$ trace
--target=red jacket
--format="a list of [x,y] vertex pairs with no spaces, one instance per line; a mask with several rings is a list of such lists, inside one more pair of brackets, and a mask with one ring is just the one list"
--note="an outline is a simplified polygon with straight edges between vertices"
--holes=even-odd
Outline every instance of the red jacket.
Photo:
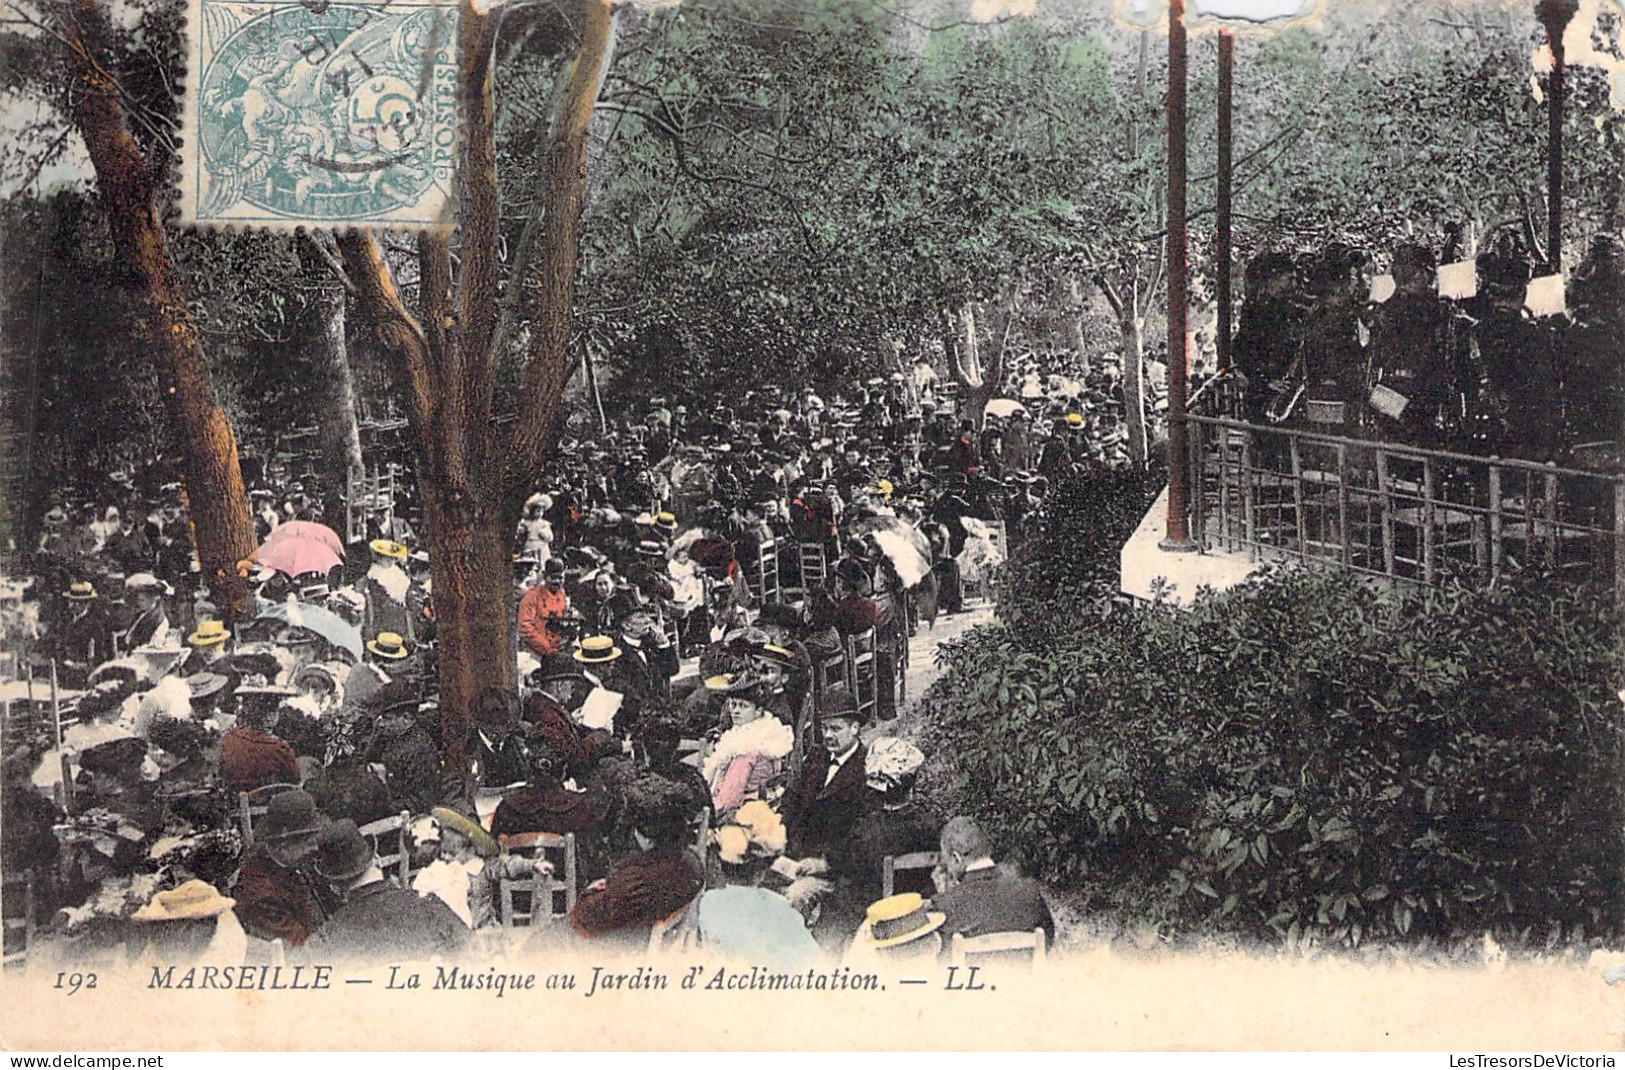
[[303,946],[324,918],[319,902],[311,886],[301,872],[279,866],[261,849],[252,850],[243,862],[232,894],[236,901],[236,913],[248,935],[265,940],[283,939],[291,946]]
[[545,784],[532,784],[503,798],[492,817],[490,831],[496,836],[538,832],[560,835],[572,833],[581,838],[598,836],[611,808],[611,800],[600,791],[572,792],[565,789],[555,780]]
[[221,742],[220,767],[222,778],[228,787],[237,791],[249,791],[270,784],[299,782],[300,772],[296,754],[288,743],[269,732],[241,727],[237,727],[226,733]]
[[698,859],[686,848],[680,846],[665,849],[657,848],[633,857],[613,873],[603,887],[587,891],[579,898],[571,915],[571,923],[576,932],[587,939],[596,939],[627,931],[642,931],[645,935],[654,924],[671,916],[701,893],[704,886],[703,874]]
[[518,629],[521,640],[530,651],[540,657],[557,653],[562,645],[562,636],[552,626],[550,622],[562,616],[568,607],[569,599],[564,590],[552,591],[544,583],[528,588],[521,597],[518,610]]

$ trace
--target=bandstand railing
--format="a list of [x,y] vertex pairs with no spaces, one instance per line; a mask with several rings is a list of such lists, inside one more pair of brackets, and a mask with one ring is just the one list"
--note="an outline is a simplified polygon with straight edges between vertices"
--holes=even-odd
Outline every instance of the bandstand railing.
[[1204,549],[1248,554],[1255,560],[1298,559],[1408,582],[1433,584],[1450,581],[1487,587],[1520,574],[1535,574],[1609,586],[1625,605],[1625,472],[1588,470],[1514,458],[1480,456],[1317,432],[1299,427],[1254,424],[1234,417],[1233,397],[1219,382],[1194,396],[1187,420],[1191,464],[1190,531]]

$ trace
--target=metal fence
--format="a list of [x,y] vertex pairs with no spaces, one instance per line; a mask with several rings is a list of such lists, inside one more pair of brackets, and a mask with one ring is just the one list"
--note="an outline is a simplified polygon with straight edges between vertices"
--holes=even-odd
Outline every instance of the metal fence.
[[1451,580],[1484,587],[1521,573],[1536,573],[1609,586],[1625,603],[1625,473],[1590,471],[1510,458],[1485,457],[1240,421],[1221,389],[1205,389],[1194,398],[1189,417],[1191,532],[1206,549],[1249,553],[1255,561],[1279,557],[1323,562],[1354,571],[1429,585]]

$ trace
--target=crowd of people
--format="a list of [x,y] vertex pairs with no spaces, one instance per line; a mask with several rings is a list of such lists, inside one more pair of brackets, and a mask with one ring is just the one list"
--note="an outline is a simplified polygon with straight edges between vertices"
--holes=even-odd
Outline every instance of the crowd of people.
[[[644,948],[652,938],[783,965],[943,951],[948,935],[1054,927],[1037,886],[1003,865],[974,820],[935,813],[913,793],[927,756],[897,728],[909,636],[958,611],[1032,522],[1051,480],[1099,458],[1070,399],[1014,406],[977,428],[935,385],[875,379],[846,401],[786,392],[692,413],[662,400],[593,439],[566,440],[524,511],[512,549],[518,688],[486,687],[470,714],[463,770],[446,769],[437,688],[433,583],[409,480],[348,544],[329,526],[321,492],[266,465],[250,485],[261,549],[238,566],[255,598],[251,614],[221,614],[194,561],[180,490],[156,468],[115,474],[89,500],[52,502],[40,536],[0,586],[0,640],[5,652],[4,870],[8,891],[27,881],[36,945],[75,963],[153,955],[158,962],[253,962],[275,955],[390,961],[458,952],[514,927],[513,882],[531,890],[529,947],[569,943]],[[883,887],[885,858],[936,851],[935,868]],[[573,880],[568,901],[544,890]],[[572,859],[549,837],[571,836]]]
[[1246,267],[1244,301],[1231,351],[1231,376],[1239,383],[1240,415],[1249,422],[1484,456],[1491,455],[1605,470],[1617,468],[1625,398],[1619,356],[1625,344],[1625,246],[1615,235],[1598,236],[1569,277],[1562,300],[1532,294],[1532,279],[1550,290],[1554,282],[1514,232],[1503,231],[1475,258],[1441,266],[1438,252],[1418,244],[1403,244],[1391,251],[1391,292],[1373,295],[1370,256],[1352,246],[1336,245],[1305,256],[1273,251],[1256,256]]

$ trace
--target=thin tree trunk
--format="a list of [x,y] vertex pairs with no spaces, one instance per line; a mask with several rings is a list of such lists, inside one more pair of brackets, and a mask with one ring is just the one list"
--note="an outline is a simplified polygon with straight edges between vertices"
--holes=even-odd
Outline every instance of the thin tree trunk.
[[1123,355],[1122,375],[1130,461],[1137,467],[1144,469],[1148,462],[1148,450],[1144,398],[1143,323],[1130,309],[1118,318]]
[[361,475],[363,461],[359,432],[353,374],[349,362],[346,335],[345,297],[343,289],[336,286],[325,290],[318,299],[317,310],[321,320],[321,332],[310,360],[314,381],[311,385],[315,409],[318,445],[322,462],[329,523],[339,514],[332,511],[335,505],[342,511],[348,478]]
[[1074,307],[1067,316],[1067,328],[1070,342],[1077,354],[1080,377],[1087,377],[1091,370],[1083,325],[1084,317],[1088,307],[1086,293],[1082,280],[1075,276],[1069,276],[1067,280],[1068,292]]
[[68,57],[74,77],[72,120],[83,138],[96,176],[98,193],[118,257],[136,281],[137,324],[156,370],[172,436],[178,440],[190,520],[202,572],[223,615],[233,619],[249,610],[248,590],[235,565],[253,554],[256,545],[234,434],[214,395],[203,351],[155,204],[153,175],[128,127],[121,90],[107,60],[108,20],[100,0],[74,0],[66,38]]
[[598,419],[601,432],[607,436],[609,429],[594,366],[588,346],[582,345],[582,365],[585,382],[589,396]]
[[959,338],[954,370],[956,380],[960,387],[960,418],[972,420],[977,427],[981,427],[986,404],[992,389],[983,370],[977,320],[973,305],[967,303],[959,319]]
[[[500,303],[495,250],[498,210],[492,65],[496,21],[465,0],[460,13],[459,86],[463,109],[461,263],[454,286],[450,248],[442,234],[419,238],[420,296],[418,316],[405,307],[377,241],[365,232],[348,232],[338,242],[361,316],[382,348],[394,357],[408,386],[430,544],[438,640],[443,784],[451,794],[461,792],[466,775],[466,746],[472,712],[481,692],[491,687],[513,692],[518,674],[510,553],[519,514],[548,450],[566,379],[574,366],[569,349],[580,232],[586,194],[587,137],[593,106],[613,52],[615,16],[607,0],[580,0],[577,50],[564,74],[558,105],[538,148],[539,211],[526,225],[507,284],[515,301]],[[512,433],[505,434],[491,422],[497,362],[507,354],[521,304],[529,314],[529,335],[521,362]]]

